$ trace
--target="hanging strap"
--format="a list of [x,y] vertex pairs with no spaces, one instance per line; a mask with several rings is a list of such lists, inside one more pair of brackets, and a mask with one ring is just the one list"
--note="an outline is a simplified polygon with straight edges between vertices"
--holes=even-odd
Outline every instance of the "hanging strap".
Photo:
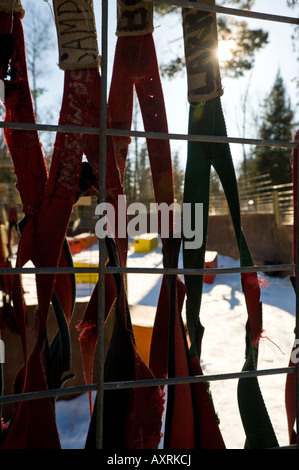
[[[219,429],[219,426],[206,382],[197,384],[183,384],[167,387],[167,409],[165,421],[164,449],[224,449],[225,445]],[[184,325],[181,317],[185,292],[185,287],[180,278],[173,276],[166,276],[162,282],[161,291],[164,295],[160,295],[153,333],[150,360],[150,366],[156,377],[184,377],[202,375],[197,358],[190,358]],[[173,252],[176,245],[178,255],[180,247],[180,242],[173,243],[170,239],[170,248]],[[163,291],[163,282],[165,287]]]
[[[289,373],[286,378],[285,393],[285,402],[288,426],[289,442],[291,445],[297,443],[297,434],[294,428],[296,417],[296,377],[295,373]],[[292,161],[293,171],[293,206],[294,210],[293,231],[293,262],[296,266],[297,260],[297,230],[298,190],[298,146],[293,151],[293,157]],[[289,362],[289,367],[294,367],[295,365],[292,359],[292,356],[297,346],[295,342],[294,344]],[[296,292],[296,277],[298,274],[296,270],[291,279],[295,292]],[[294,142],[299,142],[299,131],[297,131],[294,137]]]
[[[86,308],[81,322],[77,325],[77,329],[80,333],[79,338],[84,378],[86,384],[90,385],[94,383],[94,362],[96,347],[98,340],[98,307],[99,303],[98,290],[98,282],[97,282],[90,299]],[[110,329],[114,322],[112,310],[114,306],[117,294],[115,283],[112,275],[107,274],[105,277],[105,329],[105,348],[107,352],[111,337]],[[93,405],[92,394],[89,393],[90,410],[92,415]]]
[[[32,258],[33,252],[35,227],[48,176],[46,165],[42,151],[37,131],[21,131],[4,129],[4,136],[13,161],[15,173],[17,177],[17,185],[23,205],[24,219],[18,224],[22,235],[19,243],[16,266],[21,267]],[[0,40],[6,41],[3,47],[12,45],[8,58],[2,57],[1,64],[1,70],[5,85],[5,122],[22,122],[35,123],[35,119],[28,81],[24,37],[20,18],[17,13],[12,17],[2,12],[1,17],[1,31]],[[73,291],[74,275],[62,275],[58,280],[56,287],[56,292],[66,316],[69,322],[73,307],[74,295],[66,296],[65,291],[69,285],[68,293]],[[61,266],[70,266],[71,261],[65,241],[65,248],[60,261]],[[14,298],[14,303],[18,304],[19,300]],[[9,69],[7,59],[11,60]],[[10,80],[5,79],[11,74]]]
[[[156,449],[159,444],[164,400],[164,396],[160,387],[155,386],[142,388],[105,391],[105,402],[103,420],[104,434],[103,449]],[[115,320],[113,324],[113,330],[106,356],[104,380],[110,382],[153,379],[154,377],[152,373],[142,360],[136,348],[131,324],[129,322],[129,309],[126,298],[123,275],[115,274],[114,280],[117,291],[117,297],[115,307]],[[97,398],[96,400],[86,442],[86,449],[93,449],[96,445],[96,432]],[[117,246],[112,238],[107,238],[106,243],[108,252],[109,262],[112,266],[120,266]],[[125,326],[123,319],[125,315],[128,321]]]
[[[95,181],[99,182],[99,136],[79,134],[58,133],[56,138],[48,182],[39,217],[36,236],[37,242],[34,257],[35,263],[39,266],[57,266],[72,209],[80,191],[79,185],[81,176],[83,152],[85,154]],[[82,57],[78,62],[72,60],[73,70],[66,66],[63,99],[59,121],[59,125],[68,125],[98,127],[100,118],[100,100],[99,91],[101,87],[101,78],[98,69],[92,60],[94,53],[89,55],[92,62],[84,61],[86,68],[81,68]],[[79,0],[73,4],[72,21],[76,21],[76,27],[73,32],[80,35],[83,30],[88,30],[88,36],[96,37],[95,23],[90,19],[93,17],[92,2]],[[110,202],[116,204],[118,194],[123,193],[115,168],[112,138],[107,138],[107,190]],[[44,318],[48,310],[55,276],[37,276],[37,286],[40,315]],[[68,20],[70,12],[64,1],[54,0],[54,7],[59,43],[60,66],[64,67],[61,57],[64,53],[63,39],[65,35],[64,27]],[[82,42],[73,40],[75,48],[82,52]],[[59,219],[59,227],[54,223]]]
[[[221,89],[215,55],[210,53],[217,47],[216,17],[207,12],[184,10],[183,15],[187,73],[191,79],[194,75],[194,66],[197,74],[203,73],[204,83],[195,91],[191,88],[191,95],[189,123],[189,134],[197,135],[227,136],[224,118],[220,101]],[[204,268],[209,209],[209,187],[211,164],[215,168],[224,189],[231,215],[240,255],[241,266],[253,266],[252,259],[242,230],[238,190],[229,144],[189,142],[185,182],[184,202],[193,206],[193,224],[195,204],[199,202],[203,204],[203,243],[199,250],[184,248],[184,268]],[[248,382],[241,378],[238,387],[238,396],[240,411],[249,447],[277,446],[277,441],[259,389],[257,379],[253,378]],[[248,313],[248,324],[246,334],[246,360],[243,370],[255,370],[257,365],[257,346],[262,330],[260,291],[256,273],[243,273],[241,277]],[[187,322],[191,345],[190,352],[192,358],[196,357],[200,360],[204,328],[200,322],[199,317],[202,296],[203,276],[185,276],[187,295],[186,306]],[[187,56],[197,57],[197,61],[187,60]],[[207,60],[199,62],[199,56]]]
[[[5,129],[4,134],[7,145],[13,161],[15,173],[17,177],[17,185],[23,205],[24,218],[20,225],[22,234],[18,248],[16,266],[21,267],[31,258],[33,251],[35,226],[48,175],[37,132],[33,131],[20,131]],[[1,76],[5,84],[5,122],[22,122],[35,123],[35,119],[28,81],[24,38],[21,20],[23,13],[20,2],[15,1],[13,5],[16,9],[12,13],[12,2],[9,2],[9,10],[3,9],[0,16],[1,28],[0,40],[2,44],[1,65]],[[24,448],[33,444],[32,436],[28,436],[25,431],[30,428],[37,437],[34,445],[59,447],[59,441],[53,414],[51,400],[42,400],[40,408],[28,403],[19,404],[6,432],[4,447],[17,447]],[[14,276],[13,297],[14,316],[21,339],[24,359],[24,365],[16,381],[18,385],[16,393],[32,390],[39,380],[43,390],[45,382],[44,370],[39,378],[33,376],[30,367],[34,368],[34,374],[38,374],[37,358],[28,358],[27,354],[26,323],[26,310],[20,276]],[[73,281],[72,276],[64,274],[57,284],[57,298],[54,309],[56,314],[59,305],[61,317],[70,319],[73,306],[74,298],[66,296],[62,290],[60,281],[63,281],[64,288],[69,285],[72,293]],[[53,361],[60,353],[63,370],[68,365],[69,352],[65,346],[65,328],[61,330],[60,341],[55,340],[56,350],[51,352]],[[48,423],[47,432],[39,433],[38,428],[41,422],[41,418]],[[21,417],[28,415],[33,423],[24,428]],[[61,258],[64,266],[69,266],[67,255]],[[47,438],[48,444],[42,441]],[[23,427],[22,432],[18,429]]]
[[[135,85],[140,104],[146,129],[167,132],[166,116],[153,40],[151,34],[140,37],[119,37],[116,49],[112,80],[109,97],[109,108],[110,124],[112,128],[130,129],[132,119],[133,97],[133,89]],[[135,368],[132,363],[132,346],[128,342],[128,333],[133,341],[132,332],[127,324],[127,332],[125,334],[123,319],[126,315],[121,312],[120,305],[124,308],[123,302],[117,303],[117,313],[112,337],[109,343],[109,350],[107,357],[105,379],[119,380],[125,372],[126,377],[145,378],[152,377],[145,365],[136,367],[139,360],[134,345],[133,352]],[[161,202],[167,201],[168,203],[173,201],[173,190],[170,151],[168,142],[162,144],[149,138],[148,146],[152,170],[156,201]],[[112,405],[107,408],[108,417],[108,430],[105,426],[106,436],[104,445],[109,446],[111,442],[109,428],[111,416],[119,421],[119,432],[115,443],[115,431],[113,435],[113,445],[117,447],[125,445],[129,448],[140,444],[138,440],[134,443],[135,428],[137,421],[133,421],[125,434],[122,425],[130,397],[129,392],[117,393],[109,392]],[[142,446],[146,447],[155,448],[159,442],[157,430],[161,424],[161,416],[162,410],[161,405],[154,425],[153,421],[148,429],[143,423],[143,432],[148,438]],[[121,180],[123,182],[129,139],[114,138],[118,166],[120,171]],[[136,390],[133,396],[135,397],[133,407],[139,412],[135,415],[142,417],[142,423],[146,418],[146,402],[145,391]],[[175,252],[171,255],[168,250],[169,263],[174,267],[177,262]],[[164,298],[167,290],[166,282],[163,282],[159,305]],[[93,436],[95,423],[93,418],[89,436]],[[156,436],[155,441],[148,437],[150,427],[152,427],[151,433]],[[122,362],[118,353],[121,343],[123,347]],[[138,59],[135,67],[129,57],[136,57],[136,53]],[[92,438],[90,437],[87,442],[87,446],[91,446]],[[120,76],[122,79],[121,88],[119,84]],[[167,313],[161,311],[160,316]],[[123,362],[127,360],[125,368]],[[110,425],[110,430],[115,428]],[[105,404],[107,399],[105,393]],[[125,306],[125,311],[129,310]]]
[[[232,164],[229,157],[229,148],[218,144],[211,145],[210,149],[198,143],[190,143],[188,147],[188,157],[186,173],[184,202],[194,203],[199,201],[203,203],[204,211],[204,241],[200,250],[184,250],[184,267],[191,268],[204,268],[204,256],[206,244],[209,198],[208,185],[211,163],[213,165],[219,176],[225,192],[233,221],[240,254],[241,266],[249,266],[253,265],[240,223],[240,218],[238,212],[238,196],[235,192],[237,188]],[[253,420],[252,426],[261,430],[264,426],[269,436],[269,445],[273,446],[277,445],[269,420],[258,385],[257,378],[248,381],[242,378],[239,382],[239,390],[238,395],[240,410],[250,445],[255,445],[254,436],[260,436],[253,429],[249,430],[246,423]],[[241,277],[248,313],[248,319],[246,355],[246,360],[243,370],[254,370],[257,366],[258,340],[262,332],[260,293],[258,281],[255,273],[243,273]],[[191,342],[190,352],[192,357],[201,356],[201,343],[204,330],[199,319],[203,281],[202,276],[185,276],[185,280],[187,292],[186,310],[188,330]],[[207,102],[204,106],[204,128],[212,114],[214,122],[223,120],[220,104],[220,98]],[[197,127],[189,126],[189,134],[210,135],[224,135],[218,130],[213,134],[205,132],[197,119]],[[190,112],[190,122],[194,124],[193,117],[196,109],[203,106],[193,107],[191,103]],[[250,402],[258,412],[257,416],[247,412]],[[187,189],[192,187],[196,189],[191,192]],[[207,159],[210,154],[211,162]],[[202,186],[197,183],[203,181]],[[261,444],[261,439],[257,445]]]
[[[109,344],[109,349],[107,356],[106,364],[110,363],[109,368],[107,365],[108,374],[114,374],[114,368],[118,368],[119,364],[114,359],[111,364],[111,354],[119,353],[122,344],[124,341],[124,349],[121,357],[126,361],[126,368],[121,367],[120,374],[132,372],[137,378],[146,378],[151,376],[150,372],[141,361],[137,352],[134,348],[129,314],[124,292],[124,284],[122,276],[116,301],[116,307],[117,314],[116,319],[113,324],[113,334]],[[131,396],[133,401],[127,401],[124,410],[127,409],[139,410],[130,412],[131,419],[122,421],[118,415],[119,422],[118,423],[121,435],[120,439],[124,439],[125,446],[131,448],[148,446],[147,440],[150,440],[151,445],[158,445],[154,442],[159,442],[160,437],[161,417],[162,409],[161,405],[157,407],[158,413],[152,407],[156,403],[154,398],[148,407],[143,408],[143,418],[141,418],[140,408],[142,402],[141,395],[143,398],[143,404],[145,395],[149,393],[148,400],[153,394],[153,390],[144,392],[139,391]],[[97,315],[97,307],[94,311],[94,302],[97,297],[97,291],[95,290],[87,310],[80,328],[83,328],[80,336],[80,340],[83,356],[83,362],[87,379],[91,381],[92,366],[90,358],[94,353],[96,326],[95,315]],[[118,172],[114,164],[114,152],[112,144],[112,140],[108,138],[107,143],[108,164],[107,169],[107,201],[114,205],[117,215],[117,196],[123,194],[123,188],[118,178]],[[67,176],[73,176],[73,174],[67,173],[67,169],[63,172],[64,182],[53,178],[53,184],[55,181],[55,193],[51,187],[51,174],[52,168],[58,167],[66,161],[56,160],[53,155],[53,161],[49,177],[49,182],[48,187],[51,201],[53,204],[53,196],[56,197],[59,189],[64,197],[71,201],[73,196],[73,180],[71,187],[68,188],[70,193],[68,198],[65,189],[61,187],[65,181],[68,183]],[[95,91],[96,96],[92,96],[93,101],[88,109],[89,114],[84,117],[87,122],[95,127],[99,125],[98,119],[100,115],[99,110],[100,103],[99,100],[100,83],[88,86],[88,89]],[[84,141],[84,152],[91,166],[95,176],[98,176],[99,170],[96,166],[95,158],[99,148],[99,143],[98,138],[90,140],[86,137]],[[117,263],[122,266],[124,265],[126,258],[127,239],[118,238],[116,234],[117,248]],[[111,409],[111,415],[105,425],[105,435],[110,436],[109,432],[112,414],[119,406],[119,401],[115,402],[114,396],[112,393],[111,403],[111,407],[109,408],[109,400],[110,394],[105,400],[105,408]],[[94,445],[93,438],[93,428],[96,412],[93,412],[93,418],[91,424],[87,445]],[[158,427],[147,424],[146,420],[150,422],[158,415]],[[76,118],[80,117],[80,112],[86,103],[78,106],[79,100],[76,104],[78,111]],[[85,79],[84,83],[89,85],[87,80],[89,76],[94,77],[93,71],[89,70],[88,75]],[[110,315],[109,298],[106,303],[108,318]],[[90,347],[86,344],[90,338],[89,333],[92,333],[92,343]],[[107,277],[107,288],[111,289],[111,279]],[[80,75],[77,72],[72,74],[69,78],[76,78]],[[115,343],[112,341],[116,336],[120,340]],[[47,216],[47,220],[49,220],[49,210],[44,212]],[[43,206],[41,212],[40,222],[42,217],[43,211]],[[44,224],[41,224],[41,230],[44,230]],[[113,298],[113,288],[112,290],[111,305]],[[65,96],[70,96],[70,93],[65,93]],[[95,114],[90,106],[93,105]],[[78,90],[82,94],[83,88]],[[41,240],[45,239],[45,232]],[[60,201],[60,207],[64,204]],[[158,389],[158,400],[160,392]],[[73,164],[71,164],[72,169],[74,170]],[[92,117],[95,122],[91,122]],[[118,373],[115,378],[119,378]],[[45,297],[40,295],[41,299]],[[115,425],[113,431],[117,428]]]
[[[108,105],[109,126],[115,128],[130,129],[132,120],[133,98],[133,87],[136,87],[146,127],[152,131],[154,126],[165,126],[164,108],[153,41],[150,34],[145,35],[141,34],[138,38],[122,36],[118,38]],[[105,393],[104,438],[104,447],[109,449],[112,444],[115,448],[157,448],[160,440],[161,421],[163,409],[163,395],[160,387],[147,389],[126,391],[110,391]],[[124,280],[122,276],[114,276],[117,289],[117,296],[115,304],[115,316],[112,321],[113,331],[108,345],[105,366],[105,380],[136,380],[153,378],[154,376],[142,361],[135,346],[131,321],[124,288]],[[160,147],[157,143],[149,140],[148,145],[153,171],[160,174],[153,176],[156,198],[160,202],[165,200],[164,193],[171,191],[173,201],[173,185],[163,187],[162,177],[166,183],[165,173],[169,174],[172,182],[171,162],[168,142]],[[113,138],[114,146],[121,184],[124,180],[126,158],[130,139]],[[115,244],[112,239],[107,240],[109,255],[109,264],[123,266],[126,262],[125,244],[121,245],[121,239],[116,237]],[[95,412],[94,410],[86,446],[88,448],[95,446]],[[123,19],[122,13],[128,14],[123,1],[118,3],[119,19]],[[157,159],[158,155],[165,155],[165,162],[159,168]],[[137,70],[129,58],[134,57],[137,52],[138,63]],[[106,289],[111,286],[110,279],[106,277]],[[160,115],[154,119],[155,113]],[[152,103],[150,107],[150,96]]]
[[93,7],[93,0],[77,0],[74,2],[66,2],[63,0],[54,0],[53,5],[58,42],[59,54],[59,66],[63,71],[72,70],[88,69],[93,68],[98,69],[100,65],[100,58],[98,50],[96,28]]
[[[163,96],[152,34],[139,35],[118,35],[113,72],[109,98],[109,110],[112,128],[117,128],[129,130],[131,126],[133,103],[133,90],[135,86],[141,109],[145,131],[168,132]],[[162,280],[152,338],[150,357],[150,368],[157,377],[189,375],[190,371],[186,346],[185,332],[180,315],[184,297],[184,287],[179,279],[175,276],[165,276]],[[164,442],[165,448],[178,448],[183,445],[187,448],[199,447],[195,435],[193,388],[189,385],[170,387],[168,391],[167,406],[166,428]],[[171,162],[169,142],[151,139],[147,139],[154,189],[155,198],[158,203],[165,202],[170,205],[174,200]],[[181,240],[173,239],[171,229],[169,239],[162,239],[163,249],[163,265],[169,267],[177,267],[177,259]],[[127,151],[130,139],[118,137],[114,139],[118,165],[120,170],[121,178],[124,178]],[[122,2],[118,2],[118,15],[122,13]]]
[[[134,27],[126,35],[122,28],[128,13],[123,2],[118,2],[118,38],[116,47],[114,65],[109,98],[109,111],[111,119],[111,127],[130,130],[132,121],[133,99],[133,92],[135,88],[141,110],[145,131],[168,132],[166,113],[154,42],[151,32],[152,27],[149,22],[142,34],[136,34]],[[172,277],[163,277],[162,284],[157,307],[156,318],[153,330],[150,355],[150,368],[156,377],[163,377],[168,376],[170,334],[171,322],[174,318],[173,313],[177,307],[176,276]],[[163,140],[147,139],[147,143],[152,175],[155,199],[158,204],[164,202],[170,206],[174,201],[172,167],[169,140]],[[179,430],[176,436],[176,440],[169,438],[166,445],[176,449],[180,445],[185,445],[189,448],[194,446],[193,429],[193,412],[191,404],[191,390],[188,385],[176,387],[175,402],[174,408],[170,405],[171,401],[168,394],[168,417],[167,422],[171,422],[171,428]],[[163,247],[163,265],[169,267],[177,267],[177,257],[180,244],[180,240],[172,239],[172,228],[170,220],[170,239],[162,239]],[[127,154],[130,138],[114,137],[116,157],[122,181],[124,178]],[[147,2],[137,2],[136,11],[140,11],[141,3],[146,10],[145,17],[152,18],[152,5],[147,6]],[[170,376],[178,376],[184,372],[188,373],[188,366],[183,369],[178,364],[176,369],[171,371]],[[176,348],[172,353],[171,360],[179,364],[174,358],[180,356]],[[179,397],[183,398],[187,406],[181,407]],[[188,418],[182,414],[189,406]],[[176,416],[176,423],[172,420],[172,416]],[[158,228],[161,234],[161,220]],[[181,338],[185,337],[181,330]],[[177,439],[179,433],[182,440]],[[140,18],[136,12],[135,18]],[[180,292],[184,298],[184,291]],[[170,297],[172,302],[167,301]]]
[[[216,14],[212,12],[206,12],[182,8],[185,54],[185,58],[187,73],[188,99],[189,103],[202,103],[218,97],[223,94],[221,83],[219,64],[216,53],[218,45],[217,30]],[[215,0],[204,0],[202,3],[209,5],[215,5]],[[196,3],[197,0],[192,0]]]
[[[168,128],[165,107],[155,49],[152,33],[141,36],[122,36],[117,40],[111,84],[108,103],[110,119],[110,126],[115,129],[130,130],[132,122],[133,98],[133,92],[135,87],[140,106],[145,131],[164,132]],[[147,138],[147,143],[151,168],[155,199],[158,204],[164,202],[170,205],[174,200],[172,169],[169,140]],[[119,137],[113,137],[117,162],[123,182],[128,146],[131,139]]]

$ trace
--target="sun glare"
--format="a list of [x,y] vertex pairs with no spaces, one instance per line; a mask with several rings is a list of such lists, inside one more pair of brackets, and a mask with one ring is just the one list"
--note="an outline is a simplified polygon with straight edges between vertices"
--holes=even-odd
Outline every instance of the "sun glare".
[[217,55],[220,62],[221,63],[226,62],[232,59],[235,46],[235,42],[232,40],[222,40],[224,41],[219,41]]

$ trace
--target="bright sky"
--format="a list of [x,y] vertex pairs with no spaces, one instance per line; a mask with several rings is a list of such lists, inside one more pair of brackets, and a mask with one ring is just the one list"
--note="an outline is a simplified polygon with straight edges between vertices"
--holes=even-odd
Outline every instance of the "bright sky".
[[[298,87],[296,90],[296,78],[298,82],[298,62],[292,48],[291,35],[294,30],[293,25],[253,19],[248,21],[253,28],[262,28],[269,31],[269,43],[256,57],[256,65],[253,72],[250,84],[247,104],[246,137],[251,138],[257,138],[257,130],[254,121],[254,115],[259,114],[259,108],[270,91],[279,68],[292,102],[293,108],[297,107],[297,122],[299,121],[298,110]],[[187,133],[188,119],[188,104],[187,100],[186,75],[172,81],[162,80],[170,133]],[[178,12],[166,18],[155,18],[155,29],[154,36],[159,64],[166,62],[168,57],[172,58],[178,53],[183,53],[181,11],[178,7]],[[224,94],[222,100],[228,134],[232,137],[242,136],[240,126],[242,111],[242,97],[247,87],[249,74],[243,79],[234,80],[223,77]],[[58,69],[57,63],[58,53],[55,49],[48,57],[48,61],[52,62],[51,73],[47,78],[45,83],[38,86],[44,86],[49,90],[42,99],[46,106],[51,106],[54,113],[54,124],[58,117],[63,87],[63,72]],[[299,10],[299,5],[292,9],[286,7],[286,0],[256,0],[253,10],[262,12],[294,17],[298,16]],[[116,38],[115,34],[116,24],[116,0],[110,0],[109,8],[109,79],[112,71]],[[186,144],[172,140],[171,144],[174,151],[178,149],[183,166],[185,164],[187,151]],[[101,36],[101,0],[94,0],[96,20],[98,29],[99,45]],[[242,160],[242,146],[234,144],[231,148],[236,168]],[[44,1],[39,0],[42,9],[46,11],[46,14],[51,15],[49,7]],[[36,0],[23,0],[24,7],[31,2]],[[25,17],[24,26],[30,22],[30,18]],[[141,122],[138,130],[143,130]],[[54,21],[53,23],[53,34],[55,34]]]

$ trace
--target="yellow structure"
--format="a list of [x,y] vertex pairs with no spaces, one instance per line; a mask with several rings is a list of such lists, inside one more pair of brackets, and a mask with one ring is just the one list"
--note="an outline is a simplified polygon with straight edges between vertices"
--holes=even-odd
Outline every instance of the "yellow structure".
[[158,246],[158,234],[154,233],[146,233],[141,235],[134,238],[134,244],[135,252],[138,253],[145,253],[149,252]]
[[[75,273],[76,281],[76,282],[80,282],[91,283],[96,284],[96,283],[98,279],[98,274],[96,273]],[[95,268],[98,266],[94,264],[74,262],[74,267],[79,267],[88,268],[90,267]]]

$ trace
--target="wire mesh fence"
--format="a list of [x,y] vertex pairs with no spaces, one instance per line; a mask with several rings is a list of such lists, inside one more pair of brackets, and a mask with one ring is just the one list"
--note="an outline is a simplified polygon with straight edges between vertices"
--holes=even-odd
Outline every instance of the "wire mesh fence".
[[[256,376],[295,373],[298,383],[299,371],[299,366],[277,369],[261,370],[202,376],[175,378],[156,380],[120,382],[108,383],[104,381],[104,345],[105,277],[107,273],[134,273],[144,274],[148,273],[165,274],[199,275],[215,273],[229,274],[235,272],[244,272],[297,271],[298,259],[295,264],[233,268],[198,269],[136,268],[122,268],[106,267],[105,262],[105,240],[99,240],[99,266],[92,268],[88,267],[58,268],[49,267],[15,268],[0,267],[0,274],[23,275],[32,274],[94,273],[98,275],[99,285],[98,320],[98,329],[99,339],[97,382],[91,385],[61,389],[55,389],[0,397],[0,404],[32,400],[44,397],[50,397],[84,393],[88,391],[97,391],[97,448],[101,449],[103,445],[103,412],[105,404],[104,395],[106,390],[127,388],[150,387],[154,385],[166,385],[190,382],[195,383]],[[292,149],[298,147],[298,142],[279,142],[227,137],[212,137],[196,135],[166,134],[151,132],[121,131],[107,128],[107,57],[108,35],[108,0],[102,0],[102,29],[101,33],[102,55],[101,69],[102,73],[101,104],[101,128],[58,126],[43,124],[11,123],[0,123],[0,128],[39,130],[51,132],[62,132],[94,134],[101,136],[100,145],[100,172],[101,176],[99,202],[106,202],[106,136],[132,136],[144,138],[167,139],[175,139],[189,141],[238,143],[244,145],[253,145],[285,147]],[[267,175],[262,178],[256,180],[250,188],[240,186],[240,198],[243,211],[274,212],[279,223],[292,223],[293,215],[293,200],[292,185],[272,186]],[[156,2],[173,4],[178,7],[193,8],[241,17],[293,24],[298,24],[298,19],[222,7],[178,0],[173,2]],[[219,213],[227,210],[224,200],[211,197],[212,212]],[[296,285],[296,338],[299,338],[298,331],[299,306],[298,299],[298,285]],[[296,394],[297,408],[299,400],[299,392],[297,385]]]

